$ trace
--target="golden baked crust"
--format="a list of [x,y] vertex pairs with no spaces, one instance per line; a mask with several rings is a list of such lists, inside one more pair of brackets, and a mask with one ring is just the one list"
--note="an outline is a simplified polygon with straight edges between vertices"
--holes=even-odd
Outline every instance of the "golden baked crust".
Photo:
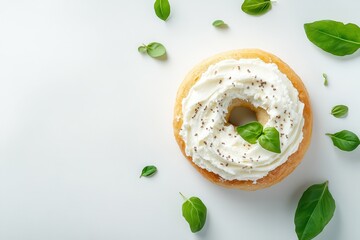
[[[205,60],[196,66],[189,72],[180,86],[177,93],[174,114],[173,127],[176,140],[183,154],[196,169],[205,177],[214,183],[226,187],[247,190],[256,190],[269,187],[279,182],[291,173],[300,163],[310,143],[312,128],[312,113],[308,93],[303,83],[298,75],[284,62],[274,55],[258,49],[243,49],[241,50],[234,50],[218,54]],[[182,105],[182,99],[186,97],[191,88],[200,78],[202,74],[207,70],[209,66],[226,59],[243,59],[246,58],[258,58],[267,63],[274,63],[278,66],[279,70],[287,76],[299,93],[299,100],[305,104],[303,114],[305,121],[303,129],[303,139],[299,146],[298,150],[290,156],[286,162],[267,174],[268,175],[258,180],[256,184],[249,180],[248,181],[240,180],[225,180],[218,175],[201,168],[194,163],[191,157],[185,155],[185,144],[179,133],[183,122]]]

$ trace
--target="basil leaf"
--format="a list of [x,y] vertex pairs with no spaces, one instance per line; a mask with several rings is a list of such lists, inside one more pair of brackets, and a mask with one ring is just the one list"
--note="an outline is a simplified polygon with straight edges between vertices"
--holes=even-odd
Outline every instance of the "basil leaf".
[[331,113],[334,117],[339,118],[346,116],[346,115],[348,112],[348,107],[344,105],[338,105],[333,107]]
[[271,1],[269,0],[245,0],[242,5],[241,8],[245,13],[252,15],[260,15],[265,13],[271,9]]
[[152,57],[155,58],[160,57],[166,54],[166,50],[164,46],[161,43],[153,42],[147,45],[147,54]]
[[214,27],[223,28],[227,27],[227,24],[222,20],[215,20],[212,24]]
[[236,129],[237,131],[244,140],[252,144],[255,144],[258,140],[260,145],[265,149],[269,151],[277,153],[281,153],[280,144],[280,138],[279,133],[276,128],[272,127],[268,127],[264,129],[260,122],[251,122],[242,126],[238,126]]
[[360,28],[356,25],[352,23],[344,24],[344,23],[331,20],[323,20],[304,24],[304,28],[307,36],[310,41],[317,46],[325,51],[338,56],[350,55],[356,51],[360,48]]
[[149,166],[144,167],[140,176],[141,177],[148,177],[152,176],[157,172],[157,168],[155,166],[151,165]]
[[265,149],[269,151],[277,153],[281,153],[280,144],[280,138],[279,133],[276,128],[272,127],[268,127],[264,129],[263,133],[259,138],[259,144]]
[[191,197],[189,200],[180,193],[182,197],[183,197],[185,201],[182,206],[182,214],[185,219],[189,224],[190,228],[193,233],[200,231],[203,227],[206,221],[207,211],[207,209],[203,202],[197,197]]
[[147,46],[145,45],[140,46],[138,47],[138,51],[141,53],[145,53],[147,50]]
[[237,131],[244,140],[252,144],[254,144],[258,141],[257,140],[261,135],[263,130],[263,126],[258,122],[250,122],[250,123],[240,126],[239,125],[236,129]]
[[311,240],[320,233],[329,222],[333,216],[336,207],[335,202],[328,188],[328,181],[321,184],[317,184],[313,185],[306,190],[303,194],[299,201],[295,214],[294,223],[295,221],[295,230],[297,234],[299,240]]
[[165,21],[166,21],[170,14],[170,5],[168,0],[156,0],[154,4],[154,9],[157,16],[161,19]]
[[156,42],[153,42],[147,45],[144,44],[138,47],[138,51],[141,53],[145,53],[145,52],[150,56],[154,58],[157,58],[162,56],[166,54],[166,50],[164,46],[160,43]]
[[324,85],[324,86],[328,86],[328,78],[326,73],[323,73]]
[[352,151],[357,148],[360,143],[360,141],[357,135],[354,133],[350,131],[346,130],[342,130],[342,131],[332,134],[328,133],[325,135],[330,136],[330,137],[334,145],[335,146],[344,151]]

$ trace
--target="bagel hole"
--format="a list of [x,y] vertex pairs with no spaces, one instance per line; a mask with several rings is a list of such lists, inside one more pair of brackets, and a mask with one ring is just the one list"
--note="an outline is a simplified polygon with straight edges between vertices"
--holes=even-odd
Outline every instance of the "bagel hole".
[[246,107],[238,106],[239,107],[234,107],[229,114],[228,123],[236,127],[239,126],[246,124],[253,121],[257,121],[257,117],[255,112],[252,110]]
[[227,121],[227,124],[231,124],[235,127],[243,125],[253,121],[257,121],[261,123],[263,125],[265,125],[269,119],[269,116],[265,109],[264,109],[260,107],[255,107],[254,105],[247,101],[240,99],[233,99],[232,103],[229,105],[228,109],[228,113],[226,117]]

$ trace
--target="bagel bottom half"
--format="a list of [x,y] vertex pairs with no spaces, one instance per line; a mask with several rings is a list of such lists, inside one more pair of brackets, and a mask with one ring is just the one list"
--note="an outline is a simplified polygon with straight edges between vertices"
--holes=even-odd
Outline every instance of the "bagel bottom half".
[[[242,50],[235,50],[226,52],[210,57],[194,67],[187,75],[179,87],[176,99],[174,113],[173,127],[175,138],[183,154],[196,169],[206,178],[212,182],[219,185],[230,188],[235,188],[245,190],[256,190],[269,187],[281,181],[292,172],[300,163],[310,143],[312,130],[312,112],[308,93],[303,83],[297,74],[284,62],[274,55],[258,49],[244,49]],[[186,155],[185,150],[185,143],[180,135],[180,131],[183,123],[182,100],[186,98],[191,88],[201,77],[204,72],[212,65],[227,59],[254,59],[258,58],[267,63],[272,63],[276,64],[279,70],[286,75],[298,92],[300,101],[304,104],[303,116],[305,121],[302,131],[303,133],[303,138],[297,150],[288,158],[286,162],[271,171],[264,177],[255,182],[248,180],[225,180],[216,174],[198,166],[193,162],[191,157]],[[265,115],[256,109],[251,109],[258,115],[258,121],[263,122]],[[232,105],[232,107],[243,106],[240,100],[239,102]],[[252,108],[250,105],[246,107]]]

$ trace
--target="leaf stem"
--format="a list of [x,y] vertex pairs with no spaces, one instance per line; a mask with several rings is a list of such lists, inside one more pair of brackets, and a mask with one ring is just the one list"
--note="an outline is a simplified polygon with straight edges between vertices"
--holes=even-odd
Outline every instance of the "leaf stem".
[[182,197],[184,201],[188,201],[188,200],[180,191],[179,193]]

